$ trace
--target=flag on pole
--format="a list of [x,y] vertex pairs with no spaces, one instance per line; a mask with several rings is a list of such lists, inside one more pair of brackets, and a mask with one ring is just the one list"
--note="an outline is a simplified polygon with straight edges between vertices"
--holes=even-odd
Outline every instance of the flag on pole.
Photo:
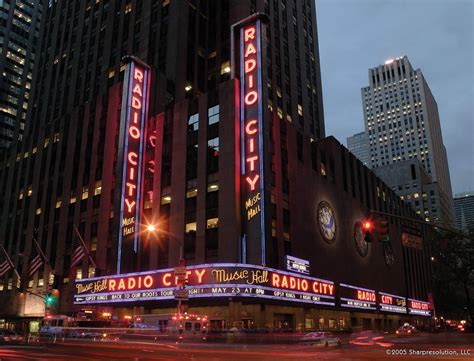
[[71,267],[74,267],[78,265],[82,260],[86,254],[86,253],[81,243],[79,241],[76,247],[71,255]]
[[43,264],[43,261],[40,255],[39,254],[32,258],[28,266],[28,272],[27,270],[28,276],[28,278],[30,278],[40,269]]
[[79,240],[78,244],[74,250],[71,256],[71,267],[72,267],[76,266],[87,254],[87,256],[91,265],[95,268],[97,268],[96,264],[94,260],[88,251],[87,247],[79,231],[75,225],[74,224],[73,228]]
[[0,248],[3,252],[5,260],[0,264],[0,277],[2,277],[12,268],[17,277],[17,280],[20,280],[20,276],[13,263],[7,252],[3,246],[4,245],[0,245]]
[[8,260],[6,260],[0,264],[0,277],[3,277],[12,267]]

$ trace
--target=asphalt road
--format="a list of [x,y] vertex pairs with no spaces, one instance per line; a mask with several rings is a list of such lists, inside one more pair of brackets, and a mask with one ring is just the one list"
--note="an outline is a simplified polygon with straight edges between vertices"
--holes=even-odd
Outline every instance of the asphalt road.
[[[442,360],[474,360],[474,334],[463,335],[457,334],[440,334],[436,335],[421,335],[409,338],[398,338],[389,336],[370,338],[353,343],[344,342],[341,348],[318,349],[314,347],[301,345],[247,345],[220,343],[187,343],[122,341],[108,342],[62,342],[30,345],[0,346],[0,360],[66,360],[70,361],[83,360],[202,360],[210,361],[219,360],[231,361],[236,360],[260,361],[323,360],[427,360],[435,359]],[[416,352],[431,352],[438,354],[415,355]]]

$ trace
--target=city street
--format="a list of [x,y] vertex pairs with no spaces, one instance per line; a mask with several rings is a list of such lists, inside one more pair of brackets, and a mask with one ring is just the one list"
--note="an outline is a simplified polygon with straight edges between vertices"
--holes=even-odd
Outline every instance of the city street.
[[[290,345],[247,345],[227,343],[218,344],[214,343],[185,343],[181,344],[158,342],[126,342],[122,341],[114,342],[62,342],[31,345],[5,346],[0,348],[0,360],[133,360],[250,360],[270,360],[275,361],[286,360],[387,360],[403,359],[418,360],[435,359],[450,360],[474,360],[474,335],[463,335],[452,333],[445,333],[434,335],[422,335],[410,338],[396,338],[392,336],[376,337],[355,344],[344,341],[341,348],[318,349],[314,347],[294,344]],[[444,355],[413,355],[418,351],[431,351],[444,352]]]

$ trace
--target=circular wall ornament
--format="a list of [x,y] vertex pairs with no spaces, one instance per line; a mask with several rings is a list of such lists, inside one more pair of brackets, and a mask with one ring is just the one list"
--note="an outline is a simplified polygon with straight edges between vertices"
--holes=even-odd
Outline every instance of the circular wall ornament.
[[328,243],[332,243],[335,241],[337,228],[336,227],[336,221],[333,209],[331,207],[328,202],[322,201],[318,204],[317,213],[317,217],[319,228],[320,233],[324,240]]
[[365,241],[365,233],[363,229],[362,224],[359,220],[354,224],[354,228],[353,235],[355,244],[357,252],[361,257],[366,257],[368,253],[369,246],[368,242]]

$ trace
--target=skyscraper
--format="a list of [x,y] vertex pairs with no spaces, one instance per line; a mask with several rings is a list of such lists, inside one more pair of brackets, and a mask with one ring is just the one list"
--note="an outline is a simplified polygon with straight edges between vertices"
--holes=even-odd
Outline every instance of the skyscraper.
[[456,194],[454,198],[454,205],[456,228],[464,232],[472,234],[474,233],[474,192],[465,192]]
[[32,86],[33,69],[39,34],[40,21],[42,13],[43,1],[25,0],[0,1],[0,132],[0,159],[7,148],[11,145],[14,140],[22,140],[29,103],[31,84]]
[[[415,213],[399,200],[392,191],[333,138],[324,138],[324,129],[314,1],[194,0],[152,1],[61,1],[50,2],[42,21],[40,51],[36,65],[32,107],[29,113],[24,141],[3,166],[0,239],[21,274],[21,283],[13,272],[5,274],[0,285],[0,308],[5,313],[25,315],[40,314],[39,305],[29,294],[59,290],[61,312],[73,314],[84,304],[124,302],[148,310],[166,307],[174,300],[177,280],[169,270],[184,263],[193,293],[189,293],[189,307],[204,307],[201,312],[211,313],[210,303],[216,302],[220,310],[213,315],[216,328],[236,324],[295,329],[303,321],[305,304],[338,309],[342,316],[337,324],[323,315],[322,323],[315,308],[307,323],[311,329],[316,323],[347,328],[362,322],[362,315],[353,320],[345,307],[360,308],[361,298],[356,306],[336,304],[336,282],[344,281],[372,290],[367,298],[374,299],[378,288],[395,294],[405,301],[402,314],[427,304],[406,298],[425,299],[430,287],[426,257],[406,258],[402,254],[425,254],[419,249],[403,249],[394,220],[390,230],[394,240],[375,246],[364,240],[360,223],[370,209],[388,210],[410,218]],[[37,248],[41,248],[50,262],[32,272],[30,259],[36,259]],[[361,288],[345,285],[345,295],[354,300]],[[427,272],[405,274],[408,261]],[[29,291],[21,303],[14,289],[17,284]],[[360,276],[379,269],[378,279]],[[290,313],[283,308],[286,301],[296,302]],[[375,310],[374,300],[362,305],[370,312]],[[397,324],[402,315],[394,315],[386,325]],[[352,267],[333,267],[341,259]],[[429,316],[427,308],[416,311]],[[91,286],[97,294],[90,297]]]
[[[384,64],[368,70],[369,85],[361,89],[365,126],[365,130],[369,138],[370,163],[371,169],[415,158],[419,160],[433,181],[438,183],[442,197],[448,200],[452,198],[452,194],[446,150],[443,142],[437,105],[428,83],[420,69],[414,69],[406,56],[388,60]],[[394,183],[390,186],[399,186]],[[450,208],[452,214],[452,202]]]
[[349,150],[366,166],[370,167],[370,155],[368,135],[364,132],[361,132],[347,138],[347,145]]

